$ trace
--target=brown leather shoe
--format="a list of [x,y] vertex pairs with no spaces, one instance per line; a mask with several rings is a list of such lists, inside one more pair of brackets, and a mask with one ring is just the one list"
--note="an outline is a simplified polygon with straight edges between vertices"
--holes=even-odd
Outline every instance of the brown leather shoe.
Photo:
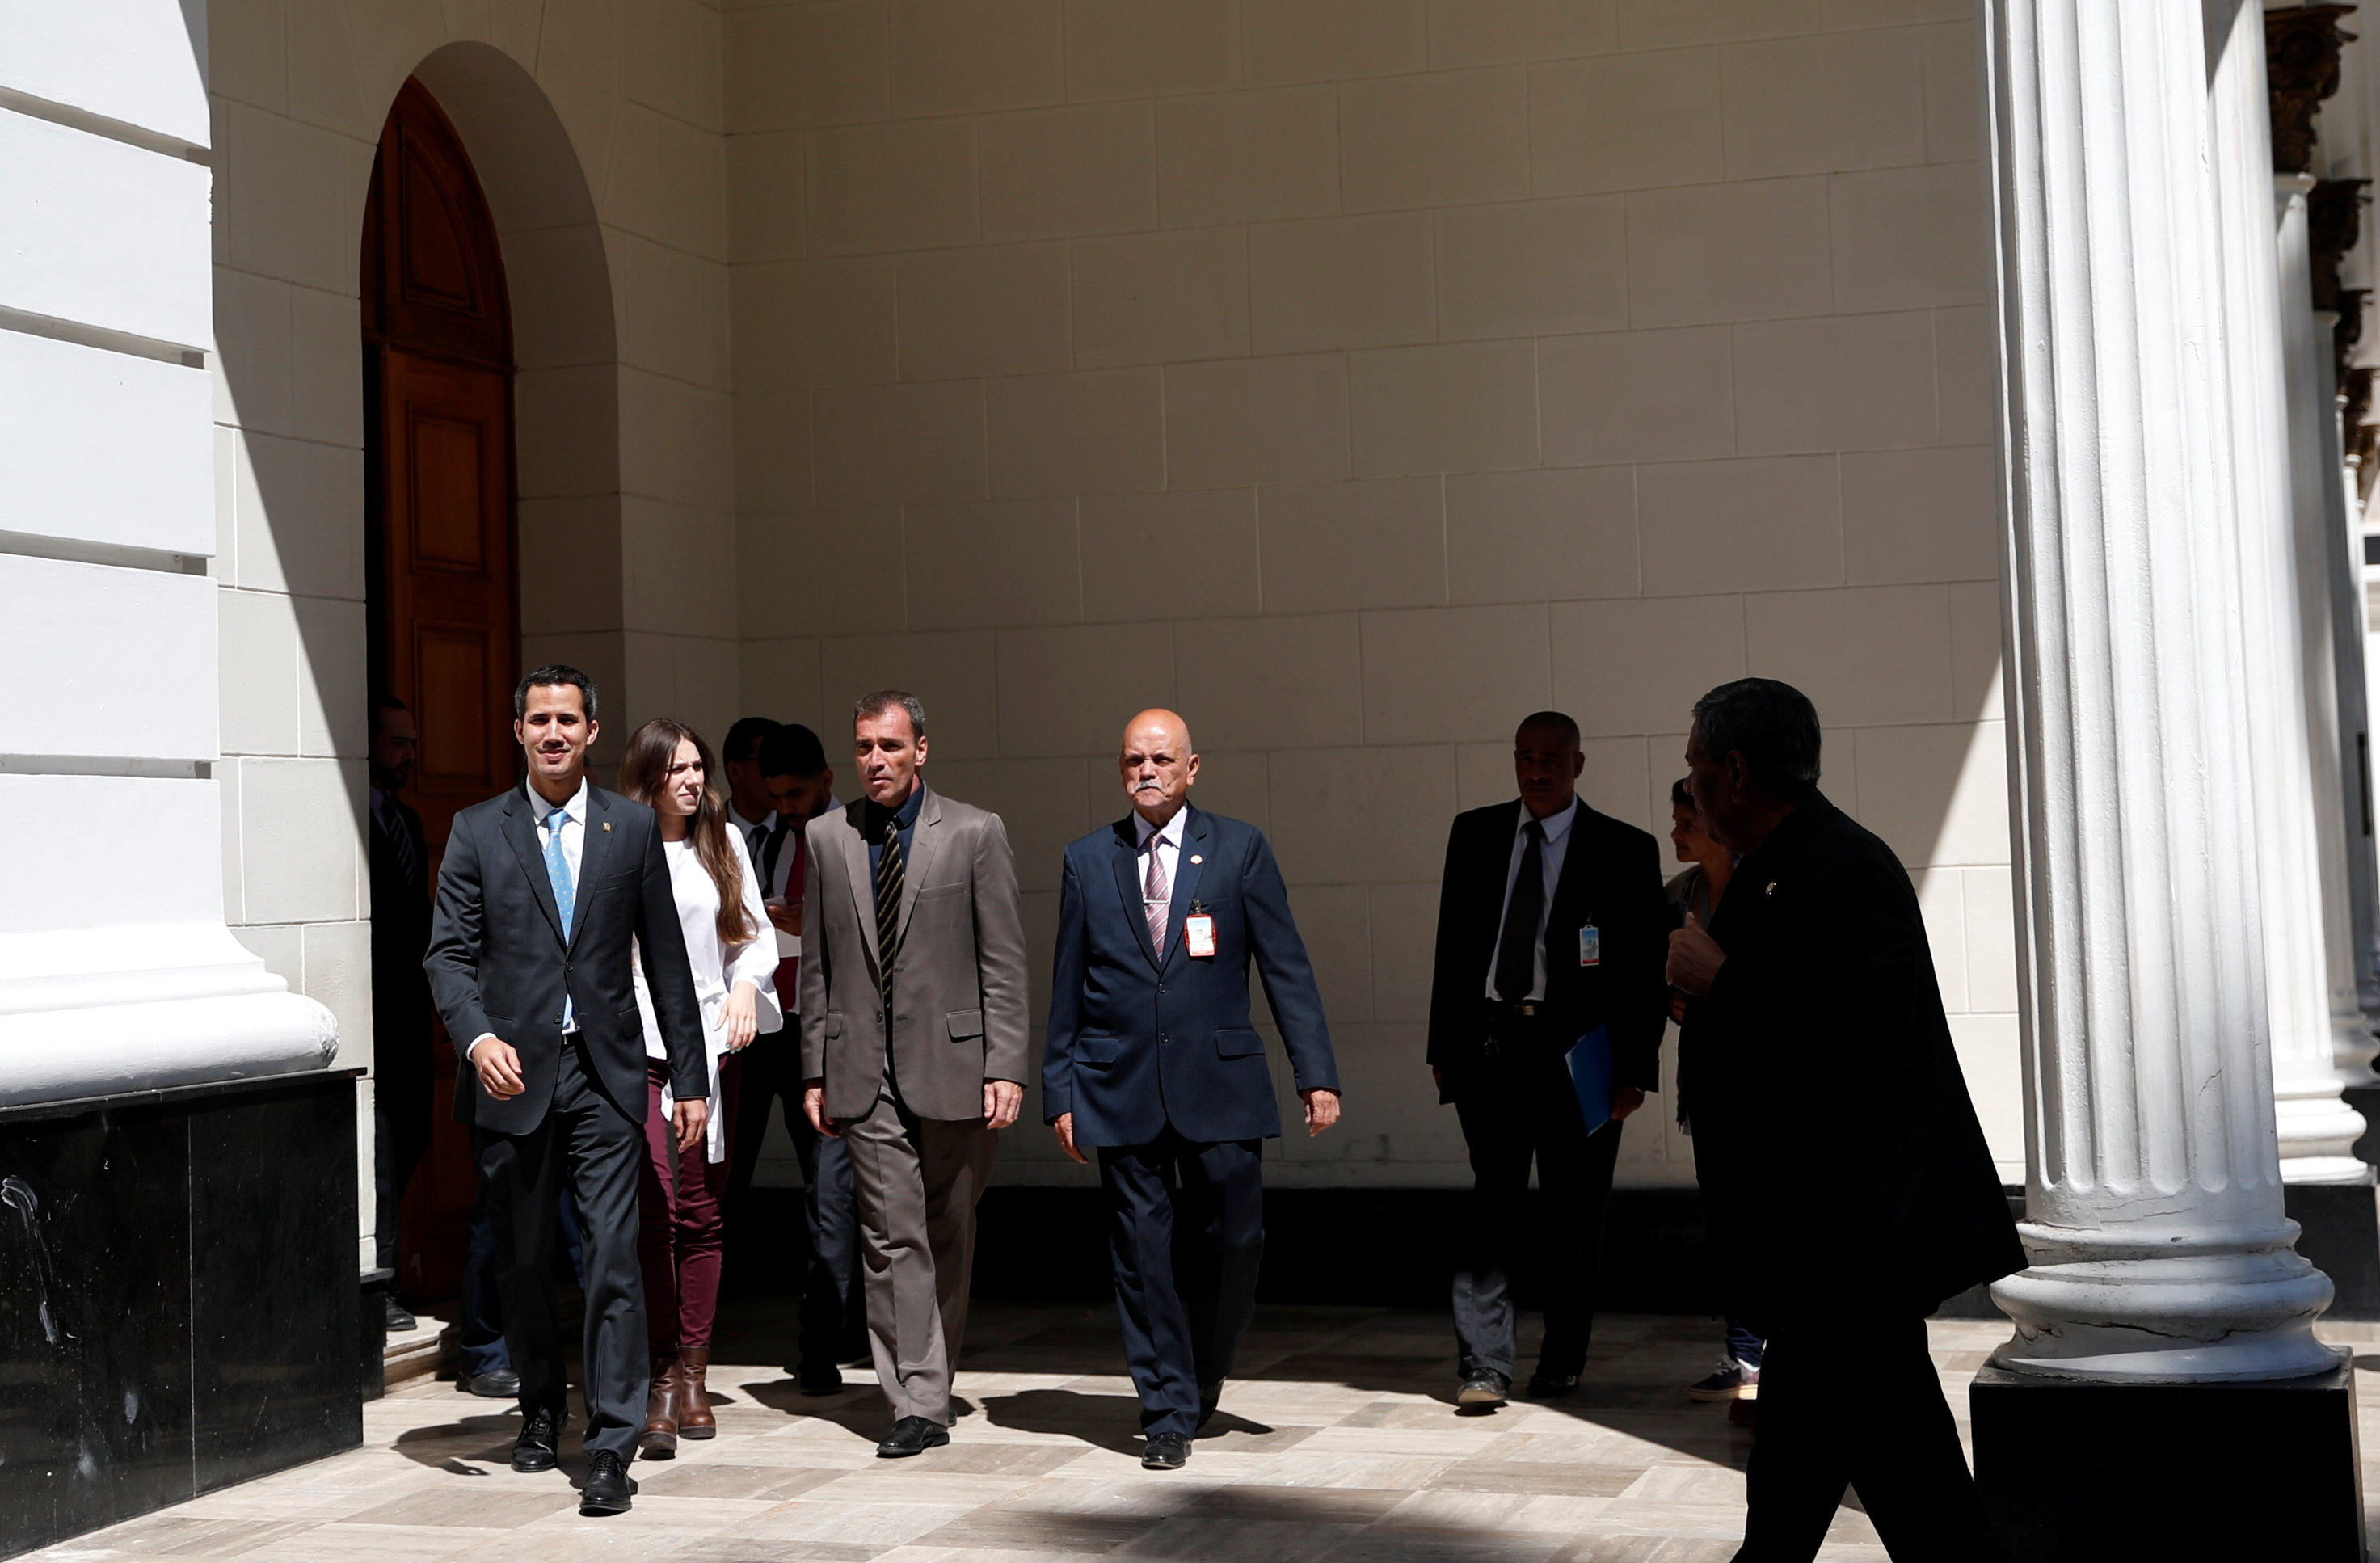
[[708,1400],[706,1377],[709,1357],[709,1348],[681,1346],[678,1358],[680,1368],[677,1408],[679,1430],[685,1438],[708,1439],[716,1436],[716,1417]]
[[675,1455],[680,1433],[680,1410],[683,1397],[680,1362],[674,1357],[656,1357],[652,1363],[647,1416],[638,1438],[638,1448],[645,1459],[671,1459]]

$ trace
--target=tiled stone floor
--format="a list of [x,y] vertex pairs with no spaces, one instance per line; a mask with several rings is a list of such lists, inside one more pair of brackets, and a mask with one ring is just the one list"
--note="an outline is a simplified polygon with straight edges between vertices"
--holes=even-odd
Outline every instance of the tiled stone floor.
[[[505,1408],[421,1379],[366,1408],[364,1447],[30,1555],[41,1559],[251,1558],[299,1563],[316,1560],[701,1559],[709,1563],[1066,1563],[1097,1557],[1186,1563],[1719,1563],[1740,1537],[1747,1435],[1681,1392],[1715,1357],[1716,1325],[1701,1319],[1610,1315],[1599,1321],[1586,1384],[1573,1401],[1459,1417],[1450,1405],[1452,1351],[1442,1315],[1285,1307],[1260,1312],[1220,1415],[1184,1472],[1145,1472],[1136,1462],[1135,1413],[1110,1308],[978,1303],[960,1387],[970,1406],[948,1448],[897,1463],[871,1458],[888,1419],[865,1371],[837,1398],[803,1398],[783,1373],[783,1307],[731,1310],[714,1354],[743,1365],[712,1370],[721,1434],[668,1462],[638,1461],[641,1492],[630,1515],[585,1521],[575,1512],[576,1421],[561,1472],[517,1476],[504,1463],[517,1419]],[[1963,1414],[1966,1379],[2006,1331],[1996,1323],[1937,1322],[1932,1340],[1952,1406]],[[1822,1558],[1884,1558],[1864,1514],[1841,1510]],[[2349,1325],[2327,1333],[2364,1349],[2380,1329]],[[2380,1449],[2378,1423],[2363,1428],[2365,1448]]]

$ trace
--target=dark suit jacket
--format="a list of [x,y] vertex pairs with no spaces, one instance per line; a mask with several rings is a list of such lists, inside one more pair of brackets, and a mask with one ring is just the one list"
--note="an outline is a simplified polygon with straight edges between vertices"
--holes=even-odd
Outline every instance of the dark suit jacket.
[[[1610,1030],[1615,1083],[1658,1090],[1658,1052],[1667,1019],[1666,922],[1657,842],[1648,833],[1593,810],[1581,801],[1546,922],[1547,1031],[1565,1047],[1601,1024]],[[1500,925],[1521,803],[1517,800],[1459,814],[1451,830],[1439,906],[1427,1060],[1445,1073],[1443,1100],[1457,1100],[1477,1079],[1478,1050],[1491,1014],[1484,994]],[[1600,931],[1600,963],[1591,967],[1577,963],[1578,929],[1591,921]]]
[[638,941],[669,1061],[672,1094],[681,1100],[708,1097],[709,1083],[703,1028],[657,823],[649,807],[590,785],[570,939],[565,943],[530,804],[522,786],[458,813],[443,862],[426,969],[441,1017],[458,1053],[489,1033],[517,1049],[526,1090],[504,1102],[489,1096],[468,1062],[458,1072],[455,1118],[501,1133],[527,1133],[543,1121],[558,1074],[565,993],[572,1002],[587,1061],[613,1103],[641,1124],[648,1109],[647,1060],[631,970],[631,939]]
[[1758,1330],[1878,1310],[1928,1313],[1944,1298],[2022,1267],[2026,1262],[1953,1048],[1913,886],[1889,847],[1815,794],[1740,863],[1708,931],[1728,957],[1709,995],[1690,1000],[1682,1039],[1681,1081],[1726,1307]]
[[392,796],[400,827],[410,838],[412,872],[407,874],[404,858],[375,809],[370,811],[370,853],[374,1074],[393,1103],[409,1111],[425,1112],[431,1078],[431,1055],[433,1008],[422,963],[430,939],[431,907],[427,877],[428,854],[422,824],[417,812]]
[[[1157,1141],[1169,1125],[1191,1142],[1219,1142],[1279,1136],[1281,1125],[1263,1043],[1250,1018],[1248,970],[1252,959],[1288,1051],[1297,1089],[1338,1089],[1333,1052],[1312,969],[1290,911],[1285,886],[1263,833],[1246,823],[1189,808],[1161,953],[1151,948],[1136,862],[1137,831],[1133,816],[1075,842],[1066,851],[1042,1083],[1045,1121],[1072,1111],[1078,1145],[1137,1145]],[[1196,903],[1215,919],[1216,954],[1190,957],[1182,927]]]

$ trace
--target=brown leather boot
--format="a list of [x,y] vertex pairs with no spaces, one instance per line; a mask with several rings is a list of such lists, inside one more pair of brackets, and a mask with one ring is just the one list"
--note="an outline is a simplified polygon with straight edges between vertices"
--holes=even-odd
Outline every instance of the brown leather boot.
[[716,1417],[708,1400],[706,1380],[709,1355],[708,1347],[680,1346],[678,1361],[680,1364],[678,1413],[679,1430],[688,1439],[710,1439],[716,1436]]
[[638,1438],[638,1447],[645,1459],[667,1459],[674,1457],[680,1434],[680,1410],[683,1399],[681,1365],[677,1358],[658,1356],[653,1359],[647,1416]]

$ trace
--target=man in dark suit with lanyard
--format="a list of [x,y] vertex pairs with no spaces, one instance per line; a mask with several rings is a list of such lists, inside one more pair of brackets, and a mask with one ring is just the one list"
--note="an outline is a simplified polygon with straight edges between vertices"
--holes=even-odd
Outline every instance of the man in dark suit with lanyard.
[[[1688,996],[1681,1041],[1680,1094],[1694,1123],[1697,1172],[1727,1311],[1767,1338],[1744,1543],[1738,1558],[1786,1563],[1815,1556],[1849,1483],[1893,1557],[1974,1560],[1996,1555],[1929,1349],[1925,1320],[1946,1297],[2022,1268],[2027,1262],[1958,1062],[1913,884],[1891,848],[1819,793],[1821,731],[1814,705],[1795,688],[1770,679],[1745,679],[1717,687],[1696,703],[1686,754],[1689,786],[1709,837],[1740,858],[1708,930],[1693,916],[1670,938],[1668,980]],[[1821,1242],[1811,1233],[1810,1190],[1825,1190],[1831,1218],[1856,1241]]]
[[[1170,1471],[1185,1463],[1192,1436],[1215,1412],[1241,1334],[1252,1315],[1262,1244],[1261,1142],[1282,1133],[1263,1043],[1250,1018],[1247,971],[1253,960],[1289,1054],[1310,1135],[1338,1120],[1338,1078],[1318,993],[1269,842],[1253,826],[1190,807],[1185,799],[1199,767],[1182,717],[1149,709],[1126,726],[1119,765],[1133,812],[1066,849],[1043,1078],[1043,1109],[1063,1148],[1078,1163],[1095,1146],[1111,1210],[1111,1252],[1128,1365],[1142,1405],[1145,1467]],[[1176,1224],[1192,1235],[1181,1248],[1190,1274],[1176,1283]]]
[[[1455,1105],[1475,1170],[1475,1201],[1453,1280],[1453,1308],[1460,1354],[1457,1404],[1487,1410],[1505,1401],[1517,1362],[1512,1273],[1524,1247],[1523,1212],[1534,1159],[1541,1190],[1546,1329],[1529,1396],[1558,1399],[1574,1389],[1588,1351],[1602,1228],[1623,1121],[1657,1085],[1667,998],[1662,974],[1667,927],[1658,848],[1651,834],[1585,807],[1574,792],[1584,763],[1577,723],[1559,711],[1529,715],[1517,729],[1513,759],[1521,798],[1459,815],[1451,831],[1439,915],[1427,1056],[1443,1101]],[[1609,1121],[1591,1133],[1570,1072],[1569,1049],[1600,1027],[1609,1045]]]
[[670,1065],[678,1148],[699,1143],[707,1126],[709,1072],[702,1025],[669,872],[652,810],[589,783],[585,755],[599,732],[593,685],[579,670],[553,664],[528,674],[516,689],[515,733],[528,761],[526,784],[457,814],[442,867],[426,970],[442,1016],[471,1072],[456,1091],[456,1118],[472,1123],[481,1175],[487,1181],[512,1365],[520,1376],[523,1422],[511,1461],[516,1472],[552,1470],[568,1402],[551,1276],[562,1181],[574,1191],[584,1246],[586,1450],[582,1514],[625,1512],[634,1489],[625,1472],[647,1407],[649,1369],[637,1236],[648,1070],[640,1013],[632,985],[632,939],[639,948]]

